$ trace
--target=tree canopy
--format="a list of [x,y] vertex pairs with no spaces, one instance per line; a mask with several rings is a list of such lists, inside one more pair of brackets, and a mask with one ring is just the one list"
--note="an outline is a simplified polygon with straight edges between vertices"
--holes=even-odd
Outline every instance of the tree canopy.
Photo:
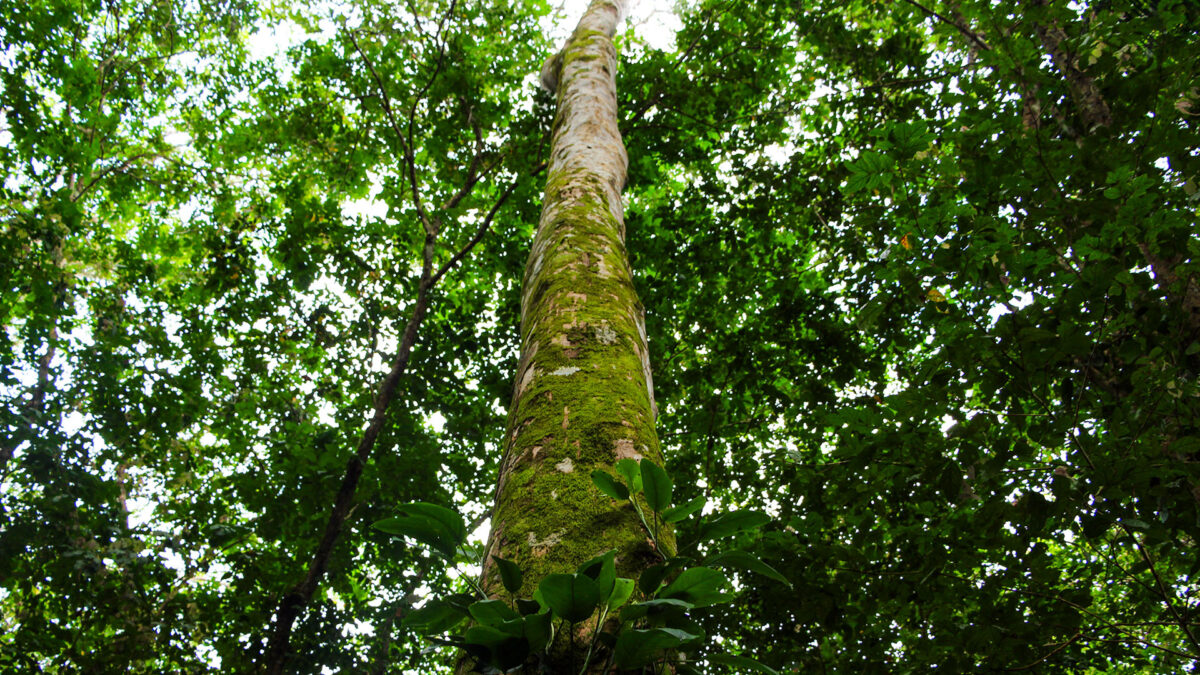
[[[673,49],[650,46],[635,23],[618,38],[620,125],[629,156],[625,237],[646,319],[662,449],[677,501],[768,512],[773,522],[733,539],[788,580],[739,572],[737,603],[694,615],[710,637],[697,660],[719,673],[745,655],[778,672],[1179,672],[1200,663],[1200,244],[1200,6],[1183,0],[995,3],[972,0],[697,0],[680,4]],[[453,651],[433,648],[405,619],[435,595],[462,591],[477,569],[374,527],[411,501],[451,507],[479,531],[491,506],[517,358],[520,279],[540,207],[553,100],[535,85],[558,18],[546,1],[362,0],[304,6],[236,1],[4,0],[0,5],[0,257],[0,667],[7,672],[243,672],[260,664],[286,598],[302,595],[288,639],[290,672],[450,672]],[[680,521],[678,542],[701,538],[692,520]]]

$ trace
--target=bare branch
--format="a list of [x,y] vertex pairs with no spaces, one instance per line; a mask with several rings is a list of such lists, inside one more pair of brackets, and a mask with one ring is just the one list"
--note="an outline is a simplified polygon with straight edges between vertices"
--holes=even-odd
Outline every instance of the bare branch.
[[347,29],[346,34],[357,52],[362,58],[376,84],[380,97],[382,106],[391,128],[402,148],[404,162],[408,172],[412,199],[419,218],[427,233],[431,232],[432,228],[419,195],[419,187],[416,176],[415,159],[411,144],[411,132],[408,136],[402,132],[398,124],[388,95],[383,81],[373,63],[363,50],[354,36],[354,31]]
[[[437,283],[445,274],[467,255],[482,238],[490,228],[495,216],[499,209],[511,195],[519,184],[522,177],[517,177],[509,185],[493,205],[472,238],[442,266],[433,278],[433,283]],[[542,162],[529,175],[535,175],[546,167],[546,163]]]
[[974,42],[983,50],[988,51],[992,49],[983,39],[980,35],[958,22],[948,18],[914,0],[902,0],[919,9],[928,15],[958,30],[960,33]]

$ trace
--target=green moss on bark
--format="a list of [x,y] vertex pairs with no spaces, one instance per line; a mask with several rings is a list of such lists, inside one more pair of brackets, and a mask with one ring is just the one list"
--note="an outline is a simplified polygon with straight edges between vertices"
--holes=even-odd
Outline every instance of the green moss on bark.
[[[522,290],[522,358],[515,380],[489,552],[517,563],[525,573],[522,594],[528,597],[547,574],[574,572],[581,562],[616,549],[619,574],[634,578],[659,558],[632,505],[607,498],[592,483],[590,474],[597,469],[611,472],[618,459],[644,457],[661,464],[640,304],[633,285],[626,252],[618,191],[624,180],[625,157],[614,115],[597,115],[601,110],[615,110],[615,100],[597,101],[613,94],[611,32],[587,29],[590,14],[604,5],[596,2],[562,52],[562,82],[542,215],[530,254]],[[484,587],[492,595],[504,595],[497,570],[485,562]],[[666,527],[661,535],[666,550],[674,550],[673,534]],[[573,77],[591,69],[591,77]]]

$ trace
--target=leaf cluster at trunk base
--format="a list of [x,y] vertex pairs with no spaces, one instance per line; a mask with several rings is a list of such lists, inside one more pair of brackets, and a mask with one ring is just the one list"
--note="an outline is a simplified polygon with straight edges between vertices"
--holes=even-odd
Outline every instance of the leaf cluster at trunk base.
[[[705,633],[695,619],[695,612],[734,600],[730,581],[718,566],[755,572],[787,584],[787,579],[771,566],[742,549],[710,552],[705,560],[662,552],[656,533],[660,523],[679,521],[705,507],[703,498],[671,507],[672,481],[663,468],[644,458],[639,462],[624,459],[616,467],[624,482],[601,470],[592,474],[593,482],[607,496],[624,501],[637,512],[662,559],[635,579],[617,576],[615,549],[582,563],[572,574],[551,574],[540,580],[531,598],[517,597],[525,578],[522,569],[510,560],[492,556],[508,597],[488,598],[472,580],[473,593],[460,593],[434,599],[408,615],[402,623],[437,644],[459,647],[473,662],[475,673],[543,672],[547,654],[557,647],[569,650],[572,669],[580,673],[637,673],[669,665],[676,673],[702,673],[702,665],[746,671],[775,672],[745,656],[712,653],[701,659],[689,659],[685,651],[704,653]],[[448,508],[415,502],[399,507],[399,515],[376,523],[376,527],[394,535],[410,537],[451,561],[483,562],[467,554],[466,529],[460,517]],[[772,519],[755,511],[732,511],[708,516],[700,525],[698,543],[753,532]]]

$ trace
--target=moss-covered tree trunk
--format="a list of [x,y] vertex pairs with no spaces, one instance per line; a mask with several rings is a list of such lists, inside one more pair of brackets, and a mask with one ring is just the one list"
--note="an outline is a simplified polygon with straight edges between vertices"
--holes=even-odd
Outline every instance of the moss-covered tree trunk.
[[[515,379],[483,578],[484,588],[493,596],[504,595],[492,555],[515,561],[525,572],[522,594],[528,597],[547,574],[573,572],[581,562],[614,549],[621,576],[633,577],[657,559],[634,510],[599,493],[589,477],[593,469],[611,469],[620,458],[648,458],[661,463],[643,309],[635,293],[625,246],[621,192],[626,178],[627,158],[618,127],[615,83],[616,53],[611,40],[624,11],[624,1],[594,0],[571,37],[543,71],[543,83],[558,95],[543,208],[523,279],[521,318],[522,353]],[[565,635],[560,634],[552,653],[566,654]],[[565,664],[551,664],[551,672],[569,672]],[[576,638],[584,639],[582,624]]]

